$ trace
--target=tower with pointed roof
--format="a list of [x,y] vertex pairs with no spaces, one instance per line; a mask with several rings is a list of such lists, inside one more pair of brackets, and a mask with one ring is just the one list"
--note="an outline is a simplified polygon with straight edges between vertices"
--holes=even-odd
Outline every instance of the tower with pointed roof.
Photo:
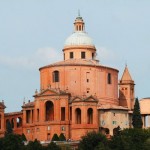
[[121,80],[119,82],[119,105],[126,107],[131,110],[134,108],[134,96],[135,98],[134,93],[134,81],[131,76],[127,66],[126,64]]

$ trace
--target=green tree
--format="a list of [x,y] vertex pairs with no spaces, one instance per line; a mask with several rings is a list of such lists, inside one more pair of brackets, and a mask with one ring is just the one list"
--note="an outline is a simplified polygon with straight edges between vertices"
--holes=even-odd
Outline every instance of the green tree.
[[46,149],[47,150],[61,150],[61,148],[53,142],[52,142],[49,144],[48,145]]
[[43,148],[39,141],[36,139],[33,141],[29,141],[28,145],[26,146],[26,150],[42,150]]
[[109,142],[109,146],[111,150],[145,150],[144,145],[145,147],[149,144],[147,143],[149,142],[145,143],[150,136],[150,131],[145,129],[133,128],[129,128],[131,129],[125,129],[122,131],[121,131],[120,135],[116,136],[113,136]]
[[140,112],[140,108],[138,98],[136,98],[133,112],[132,120],[132,124],[134,128],[142,128],[142,124],[143,125],[141,116]]
[[149,150],[150,148],[150,138],[149,138],[145,141],[144,146],[144,150]]
[[23,141],[20,135],[14,134],[6,134],[8,135],[4,137],[3,140],[3,148],[1,147],[2,150],[24,150],[25,148]]
[[80,142],[79,145],[79,150],[92,150],[96,149],[97,150],[98,148],[105,149],[103,148],[107,149],[108,147],[107,143],[108,143],[106,136],[100,133],[98,133],[94,131],[92,132],[90,132],[86,134],[86,135],[82,137]]
[[66,138],[62,132],[59,136],[59,140],[62,141],[66,141]]
[[0,148],[3,150],[4,144],[3,145],[4,138],[0,138]]
[[26,137],[24,133],[23,132],[21,136],[23,141],[27,141]]
[[52,138],[52,141],[59,141],[59,138],[57,134],[55,133]]
[[9,120],[6,122],[6,130],[5,135],[12,134],[13,132],[12,126]]

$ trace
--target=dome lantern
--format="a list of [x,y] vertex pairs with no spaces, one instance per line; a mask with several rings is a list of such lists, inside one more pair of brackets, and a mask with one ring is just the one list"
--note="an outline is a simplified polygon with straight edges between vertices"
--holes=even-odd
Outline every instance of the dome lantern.
[[64,60],[73,59],[90,59],[95,60],[96,52],[96,50],[92,40],[85,31],[85,24],[81,16],[80,17],[80,13],[78,13],[78,15],[75,20],[74,25],[74,32],[67,38],[65,42],[63,51],[64,53]]
[[79,11],[78,13],[78,17],[76,17],[74,24],[74,28],[75,32],[78,31],[84,31],[84,22],[81,16],[80,15]]

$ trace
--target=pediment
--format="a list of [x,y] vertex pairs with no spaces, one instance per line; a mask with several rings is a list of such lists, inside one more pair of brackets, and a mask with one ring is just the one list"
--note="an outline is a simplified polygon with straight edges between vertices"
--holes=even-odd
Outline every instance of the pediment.
[[41,91],[42,92],[35,94],[37,95],[33,95],[36,97],[37,96],[44,96],[55,95],[59,95],[60,93],[54,90],[50,89],[48,89]]
[[98,102],[97,98],[91,95],[91,96],[88,97],[83,100],[85,102]]
[[83,101],[83,99],[77,96],[75,97],[70,101],[73,102],[78,102]]
[[84,98],[79,97],[77,96],[73,98],[70,102],[72,103],[77,102],[96,102],[97,103],[98,102],[97,98],[91,95],[91,96]]

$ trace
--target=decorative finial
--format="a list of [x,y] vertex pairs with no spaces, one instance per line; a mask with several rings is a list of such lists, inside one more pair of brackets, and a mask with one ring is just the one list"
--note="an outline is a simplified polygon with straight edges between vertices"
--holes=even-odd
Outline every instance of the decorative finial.
[[2,104],[4,104],[4,100],[2,100]]
[[125,62],[125,67],[127,67],[127,59]]
[[36,96],[38,93],[37,88],[35,91]]
[[25,96],[23,100],[23,105],[25,105]]

